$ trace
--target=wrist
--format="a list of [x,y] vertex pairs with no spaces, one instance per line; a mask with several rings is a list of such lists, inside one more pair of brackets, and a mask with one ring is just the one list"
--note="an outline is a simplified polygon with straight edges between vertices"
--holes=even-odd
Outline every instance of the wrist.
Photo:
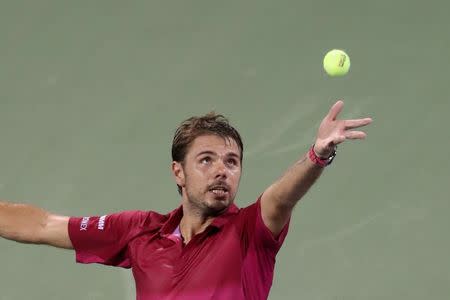
[[322,154],[317,153],[315,149],[315,145],[313,144],[309,150],[308,155],[309,159],[315,164],[321,167],[325,167],[331,164],[334,159],[336,155],[336,146],[331,153],[326,156]]
[[330,152],[326,153],[323,153],[326,151],[321,150],[323,151],[318,151],[317,148],[316,144],[313,144],[311,148],[315,155],[319,158],[324,160],[324,159],[328,158],[331,153]]
[[336,148],[336,147],[331,148],[331,147],[320,145],[318,146],[317,142],[312,145],[313,150],[317,156],[323,159],[327,159],[328,157],[332,155]]

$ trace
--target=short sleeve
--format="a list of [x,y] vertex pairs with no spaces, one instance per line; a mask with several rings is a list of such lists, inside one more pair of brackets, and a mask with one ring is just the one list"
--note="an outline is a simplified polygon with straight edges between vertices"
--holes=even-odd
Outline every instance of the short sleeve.
[[241,250],[243,254],[242,278],[245,295],[251,295],[251,299],[266,299],[273,281],[274,271],[276,261],[276,257],[284,241],[288,231],[290,218],[279,234],[276,237],[265,224],[262,218],[260,197],[256,202],[242,209],[241,210],[236,225],[240,225],[241,243]]
[[131,239],[140,233],[149,213],[139,211],[126,211],[124,212],[101,216],[83,217],[70,217],[68,228],[70,238],[76,254],[76,261],[80,263],[96,263],[127,268],[131,267],[127,249],[128,244]]
[[288,232],[290,220],[290,218],[278,235],[274,236],[270,230],[265,224],[262,218],[261,209],[261,198],[258,198],[257,201],[249,206],[242,209],[242,216],[245,220],[243,221],[245,225],[242,230],[244,230],[243,235],[246,236],[247,243],[257,249],[264,250],[264,252],[268,252],[276,255],[283,244]]
[[290,218],[281,231],[276,237],[265,224],[262,218],[261,207],[261,199],[259,198],[256,203],[256,207],[257,213],[256,211],[255,230],[255,238],[260,241],[263,247],[271,249],[274,253],[278,252],[282,245],[288,232],[290,222]]

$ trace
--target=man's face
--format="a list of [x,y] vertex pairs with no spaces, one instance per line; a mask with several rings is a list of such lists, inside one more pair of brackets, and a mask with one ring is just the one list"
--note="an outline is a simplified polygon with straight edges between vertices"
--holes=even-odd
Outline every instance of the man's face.
[[240,151],[238,146],[234,140],[230,138],[225,138],[214,135],[203,135],[196,138],[190,147],[187,153],[183,164],[177,162],[173,162],[172,167],[177,183],[183,188],[183,200],[187,202],[190,207],[207,216],[219,214],[233,202],[238,188],[241,174]]

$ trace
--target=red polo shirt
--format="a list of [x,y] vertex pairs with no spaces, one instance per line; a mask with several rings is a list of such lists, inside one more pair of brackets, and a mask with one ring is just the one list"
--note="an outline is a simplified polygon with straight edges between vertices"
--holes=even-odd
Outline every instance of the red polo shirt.
[[80,263],[98,263],[132,269],[136,284],[137,300],[164,299],[217,299],[224,300],[257,299],[267,299],[272,282],[276,255],[284,240],[288,230],[288,223],[276,239],[262,221],[260,206],[260,199],[253,204],[241,209],[232,204],[225,213],[215,218],[210,226],[203,232],[195,236],[185,247],[181,239],[176,234],[176,229],[182,217],[181,207],[165,215],[150,211],[129,211],[98,217],[71,218],[69,224],[69,234],[76,253],[76,260]]

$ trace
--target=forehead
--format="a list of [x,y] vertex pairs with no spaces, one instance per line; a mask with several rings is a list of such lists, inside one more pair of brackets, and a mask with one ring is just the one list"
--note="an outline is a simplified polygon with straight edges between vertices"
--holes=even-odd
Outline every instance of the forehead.
[[215,135],[203,135],[196,137],[189,149],[188,153],[195,155],[204,151],[210,151],[218,153],[225,154],[231,152],[239,156],[240,156],[240,151],[239,147],[235,141],[231,138],[227,137],[223,137]]

